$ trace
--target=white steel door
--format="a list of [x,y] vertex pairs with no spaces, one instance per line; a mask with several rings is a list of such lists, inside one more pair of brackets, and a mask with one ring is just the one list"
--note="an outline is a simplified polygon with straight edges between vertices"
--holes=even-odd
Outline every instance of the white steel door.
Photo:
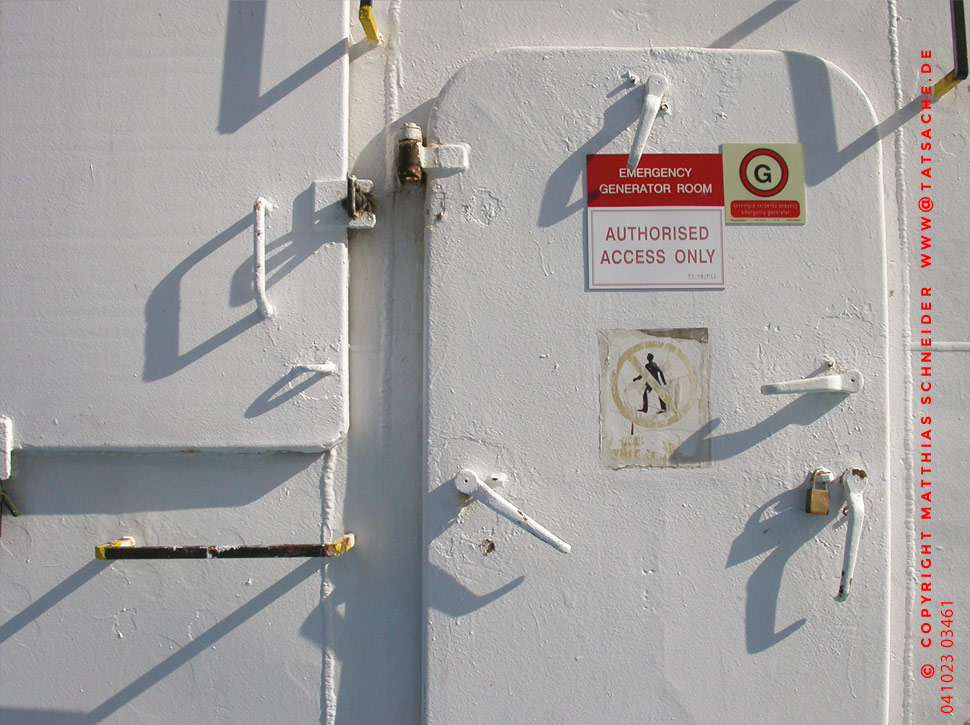
[[[347,222],[335,227],[314,193],[320,180],[345,189],[347,168],[347,107],[346,2],[334,3],[324,35],[308,28],[302,14],[285,2],[268,12],[265,3],[229,2],[227,18],[207,11],[181,16],[184,24],[165,25],[161,11],[147,15],[157,27],[150,44],[107,44],[89,56],[64,43],[83,29],[56,4],[4,5],[0,177],[4,198],[18,201],[0,205],[0,334],[0,415],[13,419],[16,448],[53,450],[324,450],[342,439],[349,423],[347,396]],[[265,197],[263,233],[257,238],[256,199]],[[216,86],[186,94],[185,79]],[[327,111],[309,110],[318,98],[329,99]]]
[[[880,154],[873,115],[863,91],[840,70],[813,56],[770,52],[696,50],[515,49],[467,65],[446,85],[432,113],[428,144],[469,144],[470,168],[429,178],[427,220],[427,480],[424,500],[425,707],[428,722],[877,722],[887,717],[889,579],[887,325]],[[587,156],[630,153],[646,90],[621,78],[625,72],[669,79],[665,105],[647,140],[647,154],[719,154],[726,143],[800,143],[805,156],[806,224],[728,224],[723,233],[724,288],[602,289],[591,287],[586,186]],[[804,510],[810,473],[821,465],[838,475],[855,466],[868,472],[857,569],[848,600],[837,603],[847,532],[842,483],[831,483],[829,515],[810,515]],[[573,548],[565,555],[456,487],[456,475],[465,468]],[[764,384],[842,374],[852,369],[865,377],[861,391],[763,395]]]

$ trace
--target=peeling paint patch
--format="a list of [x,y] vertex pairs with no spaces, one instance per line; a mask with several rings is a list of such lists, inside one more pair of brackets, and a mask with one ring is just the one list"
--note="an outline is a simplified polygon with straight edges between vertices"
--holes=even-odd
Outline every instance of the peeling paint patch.
[[491,224],[498,215],[501,205],[500,198],[487,189],[476,189],[470,204],[463,205],[462,209],[466,219],[480,226],[485,227]]

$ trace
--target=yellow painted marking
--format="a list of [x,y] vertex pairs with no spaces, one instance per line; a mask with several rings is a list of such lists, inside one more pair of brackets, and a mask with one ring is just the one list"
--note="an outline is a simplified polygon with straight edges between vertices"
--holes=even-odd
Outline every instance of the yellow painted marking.
[[336,541],[326,545],[328,556],[333,557],[339,557],[353,548],[356,543],[355,535],[351,532],[341,537]]
[[935,84],[933,94],[934,99],[939,99],[961,82],[956,77],[956,70],[953,70],[942,79]]
[[129,548],[135,546],[135,541],[133,537],[127,536],[95,547],[95,555],[97,560],[106,560],[106,555],[105,550],[109,548]]
[[373,8],[370,6],[360,6],[358,17],[367,37],[371,42],[380,43],[384,40],[379,31],[373,13]]

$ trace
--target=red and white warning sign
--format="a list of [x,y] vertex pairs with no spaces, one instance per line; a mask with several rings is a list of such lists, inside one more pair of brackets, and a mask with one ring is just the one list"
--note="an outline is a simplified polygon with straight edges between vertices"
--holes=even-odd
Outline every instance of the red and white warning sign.
[[726,144],[722,146],[727,224],[805,224],[805,171],[802,145],[797,143],[779,144]]
[[592,289],[714,288],[724,288],[724,193],[721,154],[644,154],[635,169],[627,169],[627,155],[588,155],[587,160],[587,179],[589,282]]

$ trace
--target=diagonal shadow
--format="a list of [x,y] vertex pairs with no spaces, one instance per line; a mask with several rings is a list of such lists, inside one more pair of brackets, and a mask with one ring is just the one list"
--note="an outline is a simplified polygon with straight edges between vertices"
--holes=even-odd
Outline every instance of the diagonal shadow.
[[798,53],[786,53],[792,89],[798,139],[805,147],[805,163],[806,183],[809,187],[817,185],[834,175],[849,163],[881,141],[919,113],[922,100],[916,98],[842,148],[838,144],[835,110],[828,68],[823,60],[815,56]]
[[194,267],[251,226],[253,222],[252,214],[248,214],[196,250],[169,272],[149,294],[145,308],[146,327],[144,345],[145,359],[143,373],[143,381],[150,382],[162,379],[177,372],[259,323],[263,319],[256,310],[184,353],[179,352],[181,300],[180,290],[182,280]]
[[[249,213],[195,251],[170,271],[150,293],[145,305],[144,381],[151,382],[173,375],[264,320],[256,309],[219,332],[185,352],[180,352],[181,298],[182,280],[201,262],[253,225],[253,214]],[[270,289],[318,250],[326,240],[313,233],[309,222],[313,204],[313,187],[303,191],[294,198],[291,209],[291,231],[276,238],[267,247],[269,254],[266,264],[267,275],[266,288]],[[229,289],[229,305],[236,306],[255,301],[253,285],[254,258],[250,242],[250,254],[235,271]]]
[[793,6],[799,0],[775,0],[768,5],[711,43],[709,48],[722,49],[730,48]]
[[[244,418],[254,418],[270,411],[301,394],[326,376],[321,373],[294,368],[273,384],[256,399],[247,409],[244,414]],[[299,383],[295,382],[302,377]]]
[[322,568],[320,562],[311,558],[251,599],[234,612],[217,623],[144,674],[137,678],[89,713],[65,721],[81,723],[85,725],[101,722],[185,664],[257,614]]
[[[840,150],[837,143],[834,106],[831,95],[831,85],[824,61],[814,56],[797,53],[787,53],[795,109],[799,141],[812,152],[805,155],[806,181],[808,186],[817,185],[834,174],[851,161],[898,129],[920,112],[921,100],[917,97]],[[730,48],[792,7],[799,0],[775,0],[743,22],[712,42],[709,47],[716,49]]]
[[222,134],[233,133],[318,74],[348,52],[347,38],[342,39],[261,95],[259,93],[265,37],[267,0],[229,0],[218,130]]
[[429,599],[428,607],[454,617],[459,617],[467,615],[499,599],[522,584],[525,578],[523,574],[484,594],[477,594],[460,582],[449,572],[430,562],[425,561],[424,586],[429,591],[434,593],[434,597]]
[[694,454],[700,445],[709,445],[711,461],[725,460],[740,454],[761,443],[790,425],[806,426],[810,425],[843,402],[848,395],[842,393],[826,393],[813,395],[803,395],[753,426],[743,430],[712,436],[713,430],[721,424],[721,417],[714,418],[686,439],[671,455],[671,460],[679,456],[688,456]]
[[[214,625],[144,674],[137,678],[90,712],[66,711],[0,707],[0,722],[42,722],[58,725],[93,725],[101,722],[227,635],[315,573],[320,571],[321,563],[312,559],[305,562],[251,599],[234,612]],[[5,625],[16,621],[16,629],[8,632],[7,636],[28,623],[27,614],[32,619],[41,614],[109,565],[98,562],[91,562]]]
[[[587,155],[597,153],[641,116],[644,91],[642,87],[633,88],[626,82],[618,88],[630,88],[628,92],[605,110],[601,129],[578,148],[551,174],[545,186],[538,221],[540,227],[552,226],[573,214],[586,208],[586,194],[582,193],[571,205],[569,199],[578,181],[585,172]],[[618,94],[615,88],[607,97]]]
[[74,573],[55,586],[24,609],[0,626],[0,643],[5,641],[59,603],[111,565],[106,562],[90,561]]
[[[464,616],[490,604],[516,588],[524,582],[525,576],[516,577],[490,592],[479,594],[472,590],[451,573],[430,561],[426,549],[423,575],[424,579],[425,603],[427,607],[452,616]],[[435,539],[458,521],[455,515],[470,499],[457,491],[451,479],[425,494],[425,533],[429,540]]]
[[[312,217],[314,202],[313,187],[308,187],[294,198],[292,208],[291,231],[267,243],[265,249],[266,289],[270,290],[284,277],[294,270],[322,247],[327,238],[315,234],[308,221]],[[253,282],[254,256],[250,255],[234,272],[230,287],[229,304],[234,307],[255,303],[255,292]]]

